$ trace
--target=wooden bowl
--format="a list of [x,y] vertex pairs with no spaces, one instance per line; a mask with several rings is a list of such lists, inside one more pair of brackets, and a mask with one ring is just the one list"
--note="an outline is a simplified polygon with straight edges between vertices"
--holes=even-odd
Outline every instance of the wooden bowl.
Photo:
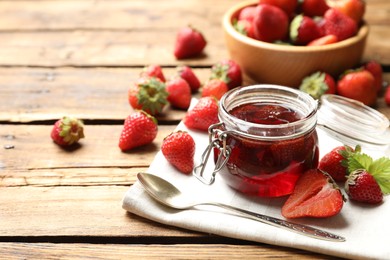
[[229,9],[223,16],[223,25],[227,47],[231,58],[240,65],[244,74],[249,80],[251,84],[258,83],[274,84],[288,86],[298,88],[303,78],[314,72],[321,70],[326,72],[336,77],[346,70],[352,68],[360,63],[363,55],[366,40],[369,30],[367,24],[363,24],[360,28],[356,36],[350,38],[336,43],[322,46],[298,46],[282,45],[264,42],[242,35],[233,27],[232,23],[238,16],[240,10],[247,6],[256,5],[259,1],[252,0],[240,3]]

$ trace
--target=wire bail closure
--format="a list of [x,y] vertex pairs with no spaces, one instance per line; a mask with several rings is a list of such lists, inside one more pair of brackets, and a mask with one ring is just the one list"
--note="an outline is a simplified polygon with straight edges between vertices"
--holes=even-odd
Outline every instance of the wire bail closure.
[[[216,173],[221,170],[221,168],[225,165],[229,158],[231,152],[231,148],[226,144],[226,140],[228,136],[229,132],[221,130],[222,122],[215,124],[211,125],[208,130],[209,136],[209,143],[201,157],[201,163],[193,169],[193,175],[199,180],[205,184],[210,185],[214,183]],[[214,169],[211,174],[209,178],[205,176],[205,171],[211,152],[215,148],[219,150],[219,154],[217,159],[215,163]]]

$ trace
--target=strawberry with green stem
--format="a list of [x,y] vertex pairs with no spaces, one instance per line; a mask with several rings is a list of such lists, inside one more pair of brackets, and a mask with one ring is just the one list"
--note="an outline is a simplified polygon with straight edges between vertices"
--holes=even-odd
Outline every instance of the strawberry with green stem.
[[310,17],[302,15],[298,15],[291,21],[290,26],[290,40],[296,45],[306,45],[310,42],[320,37],[321,35],[320,29],[315,21]]
[[211,73],[210,80],[214,79],[218,79],[224,81],[227,85],[229,89],[232,89],[242,85],[242,75],[241,68],[239,64],[233,60],[229,59],[225,59],[213,65],[211,69]]
[[300,86],[299,87],[300,90],[311,95],[314,99],[318,99],[324,94],[335,94],[336,92],[336,85],[335,81],[331,75],[325,72],[318,71],[304,78]]
[[80,139],[85,137],[84,134],[84,125],[82,121],[76,118],[65,116],[64,117],[55,122],[51,132],[51,137],[54,142],[61,146],[66,147],[64,146],[69,146],[78,142]]
[[[390,159],[386,157],[382,157],[375,160],[370,156],[364,153],[359,152],[354,154],[348,158],[348,172],[351,174],[357,171],[363,170],[368,173],[372,175],[378,184],[383,194],[386,195],[390,194]],[[347,185],[351,186],[350,184]]]
[[155,115],[162,112],[162,110],[167,103],[168,91],[167,93],[165,83],[158,78],[154,77],[142,77],[133,85],[129,88],[128,95],[128,100],[131,106],[135,109],[139,109],[143,110],[152,115]]

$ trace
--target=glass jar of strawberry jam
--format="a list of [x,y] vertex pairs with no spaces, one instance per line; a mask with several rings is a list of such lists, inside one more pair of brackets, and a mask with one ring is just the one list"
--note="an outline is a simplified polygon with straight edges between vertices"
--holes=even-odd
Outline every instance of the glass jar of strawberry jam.
[[[317,120],[317,101],[308,95],[296,89],[273,85],[255,85],[232,89],[222,97],[219,104],[219,123],[211,126],[209,130],[209,145],[203,155],[202,164],[195,169],[195,175],[204,182],[209,184],[213,182],[217,171],[222,176],[229,186],[245,194],[268,197],[276,197],[291,194],[299,176],[308,169],[317,167],[319,154],[317,133],[315,129]],[[215,168],[211,176],[206,177],[204,173],[205,165],[212,150],[214,151]]]

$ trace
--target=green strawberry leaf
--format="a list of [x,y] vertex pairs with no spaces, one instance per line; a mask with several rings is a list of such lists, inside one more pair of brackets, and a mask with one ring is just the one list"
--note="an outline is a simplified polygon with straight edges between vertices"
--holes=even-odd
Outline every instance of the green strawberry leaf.
[[369,166],[368,170],[373,176],[376,180],[381,188],[382,192],[387,195],[388,194],[390,194],[390,159],[385,157],[383,157],[376,160]]
[[373,162],[373,159],[369,156],[367,154],[361,153],[356,153],[354,154],[348,158],[348,170],[350,173],[355,171],[356,170],[360,169],[364,169],[368,171],[370,166]]

